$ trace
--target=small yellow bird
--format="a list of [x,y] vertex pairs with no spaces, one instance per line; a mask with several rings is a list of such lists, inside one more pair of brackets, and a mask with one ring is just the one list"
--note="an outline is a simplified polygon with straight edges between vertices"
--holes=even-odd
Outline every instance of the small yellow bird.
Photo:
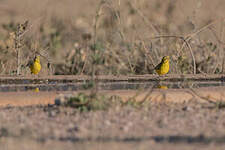
[[161,61],[155,68],[155,70],[158,74],[159,75],[164,75],[168,73],[169,71],[169,63],[170,57],[168,56],[164,56]]
[[29,63],[29,66],[31,73],[37,75],[40,71],[41,69],[40,58],[41,57],[37,56],[35,57],[33,62]]

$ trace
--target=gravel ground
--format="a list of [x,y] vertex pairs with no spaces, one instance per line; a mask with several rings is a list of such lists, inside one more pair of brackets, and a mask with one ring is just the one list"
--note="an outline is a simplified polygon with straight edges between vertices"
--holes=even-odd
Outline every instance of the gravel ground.
[[158,150],[171,149],[218,149],[225,148],[225,110],[222,108],[218,109],[210,104],[204,103],[197,103],[195,100],[190,102],[181,104],[163,103],[152,103],[150,106],[139,109],[129,106],[112,108],[106,111],[85,112],[80,113],[73,108],[52,105],[46,106],[12,107],[0,107],[0,140],[1,150],[12,150],[16,149],[31,150],[45,150],[49,149],[60,150],[78,149],[83,149],[88,150],[109,148],[114,150],[125,149],[154,149]]

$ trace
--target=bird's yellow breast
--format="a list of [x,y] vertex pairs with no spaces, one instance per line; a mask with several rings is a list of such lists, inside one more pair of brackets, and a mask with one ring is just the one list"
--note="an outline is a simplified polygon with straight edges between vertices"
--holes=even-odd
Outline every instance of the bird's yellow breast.
[[34,62],[31,66],[30,64],[30,70],[32,74],[38,74],[40,72],[41,68],[41,64],[39,62],[35,61]]
[[168,73],[169,71],[169,61],[165,61],[167,62],[162,62],[156,70],[156,71],[159,75],[163,75]]

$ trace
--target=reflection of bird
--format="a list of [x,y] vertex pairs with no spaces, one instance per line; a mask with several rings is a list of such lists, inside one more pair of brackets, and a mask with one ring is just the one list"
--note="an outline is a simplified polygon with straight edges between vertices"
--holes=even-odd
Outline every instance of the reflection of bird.
[[35,75],[39,73],[41,69],[40,58],[41,57],[37,56],[34,58],[34,61],[30,62],[29,65],[30,70],[32,74],[36,74]]
[[164,85],[158,85],[158,87],[156,88],[163,89],[168,89],[168,87]]
[[170,60],[169,56],[164,56],[161,61],[155,68],[156,72],[160,75],[164,75],[168,73],[169,71],[169,60]]
[[32,90],[35,92],[39,92],[39,88],[37,87],[34,89]]

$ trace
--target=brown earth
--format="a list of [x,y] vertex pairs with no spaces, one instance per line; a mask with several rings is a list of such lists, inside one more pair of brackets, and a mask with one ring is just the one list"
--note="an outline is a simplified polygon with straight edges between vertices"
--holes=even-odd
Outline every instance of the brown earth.
[[225,134],[224,130],[225,124],[225,112],[223,108],[217,108],[213,105],[208,103],[201,103],[196,99],[193,98],[190,102],[176,103],[164,102],[158,103],[152,102],[149,106],[140,109],[128,106],[122,107],[117,107],[104,111],[95,111],[79,113],[76,109],[62,106],[46,105],[19,107],[15,107],[9,106],[0,108],[0,142],[1,150],[13,150],[17,149],[30,150],[47,150],[51,149],[58,150],[82,149],[86,150],[99,149],[110,149],[114,150],[127,149],[154,149],[158,150],[173,149],[177,150],[184,149],[208,149],[217,150],[225,148]]
[[[138,101],[140,101],[144,99],[146,99],[150,100],[154,102],[164,102],[181,103],[188,102],[194,99],[196,99],[200,102],[207,102],[207,99],[215,102],[218,101],[225,101],[224,96],[225,98],[224,90],[225,92],[225,87],[207,87],[209,88],[189,89],[154,89],[135,91],[137,90],[105,90],[99,91],[99,93],[111,96],[114,95],[121,97],[124,101],[134,98]],[[67,95],[67,93],[71,94],[71,93],[75,95],[76,93],[83,92],[87,92],[87,91],[65,92],[41,92],[29,91],[27,92],[0,92],[0,106],[20,106],[41,105],[54,104],[54,100],[64,95]]]
[[177,150],[184,149],[225,149],[225,134],[224,130],[225,124],[225,112],[222,106],[220,109],[211,103],[209,103],[204,99],[217,101],[224,100],[224,87],[207,87],[209,88],[189,89],[157,89],[146,91],[139,91],[140,95],[135,91],[129,90],[99,91],[109,95],[119,95],[125,100],[134,97],[138,100],[141,100],[148,95],[148,99],[152,101],[149,106],[138,109],[130,106],[111,108],[105,111],[95,111],[79,113],[76,109],[62,106],[48,105],[54,103],[54,99],[63,95],[71,94],[71,92],[36,92],[32,91],[26,92],[10,92],[0,93],[0,142],[1,150],[12,150],[16,149],[33,150],[47,150],[51,149],[58,150],[82,149],[86,150],[97,149],[110,149],[114,150],[125,149],[141,149],[146,150],[150,148],[158,150],[173,149]]

